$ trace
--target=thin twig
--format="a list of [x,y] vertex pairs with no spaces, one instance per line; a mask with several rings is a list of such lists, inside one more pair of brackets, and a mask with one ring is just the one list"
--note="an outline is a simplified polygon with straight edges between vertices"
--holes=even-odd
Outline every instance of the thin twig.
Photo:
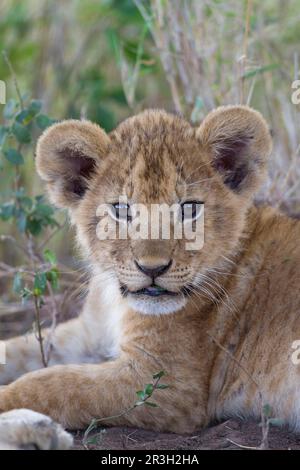
[[40,310],[39,301],[36,295],[34,295],[34,301],[36,318],[37,332],[38,338],[37,338],[39,343],[43,366],[46,368],[48,364],[45,354],[44,347],[44,339],[42,335],[41,323]]

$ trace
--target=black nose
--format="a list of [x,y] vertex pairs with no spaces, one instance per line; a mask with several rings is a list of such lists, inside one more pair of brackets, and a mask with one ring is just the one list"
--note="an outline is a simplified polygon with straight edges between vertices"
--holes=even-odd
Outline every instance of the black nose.
[[166,264],[161,265],[157,266],[150,266],[139,264],[135,259],[135,263],[138,269],[145,274],[153,278],[157,277],[160,275],[164,274],[170,267],[172,263],[172,259]]

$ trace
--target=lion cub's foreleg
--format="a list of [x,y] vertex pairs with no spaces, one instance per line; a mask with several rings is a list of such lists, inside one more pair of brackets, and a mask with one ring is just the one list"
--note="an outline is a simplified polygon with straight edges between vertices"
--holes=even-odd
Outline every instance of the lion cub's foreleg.
[[169,389],[156,391],[152,401],[157,402],[158,408],[149,407],[144,405],[133,407],[137,400],[136,391],[142,389],[151,379],[157,365],[145,363],[141,358],[134,358],[122,357],[114,361],[111,361],[97,365],[78,365],[56,366],[27,374],[16,381],[0,390],[0,412],[16,408],[29,408],[49,416],[54,420],[60,422],[65,428],[74,429],[83,428],[89,425],[93,418],[101,418],[101,424],[139,426],[147,428],[180,432],[190,432],[197,426],[201,426],[206,418],[195,414],[195,422],[180,403],[183,399],[177,392],[171,377],[167,376],[165,380],[169,385]]

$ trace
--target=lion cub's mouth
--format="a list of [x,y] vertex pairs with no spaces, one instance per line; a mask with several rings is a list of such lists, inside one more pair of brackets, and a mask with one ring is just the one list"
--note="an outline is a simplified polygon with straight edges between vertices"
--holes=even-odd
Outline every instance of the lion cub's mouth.
[[154,284],[150,286],[136,291],[129,291],[126,286],[121,286],[121,291],[123,295],[133,294],[134,295],[144,295],[152,297],[158,297],[167,295],[172,296],[178,296],[180,292],[172,292]]
[[173,313],[181,309],[185,306],[188,293],[188,289],[184,288],[176,292],[171,291],[155,284],[149,286],[132,292],[126,285],[121,285],[121,294],[128,299],[129,306],[136,312],[147,315],[160,315]]

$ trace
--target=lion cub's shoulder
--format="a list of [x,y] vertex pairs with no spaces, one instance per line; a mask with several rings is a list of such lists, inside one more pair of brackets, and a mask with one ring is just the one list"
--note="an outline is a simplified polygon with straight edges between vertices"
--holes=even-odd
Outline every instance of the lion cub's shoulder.
[[284,302],[283,296],[287,295],[289,292],[293,293],[292,298],[298,302],[299,296],[294,294],[298,291],[300,272],[300,219],[289,217],[272,208],[264,207],[251,209],[249,216],[249,222],[248,227],[252,227],[247,234],[248,239],[246,250],[245,260],[247,264],[259,266],[259,272],[263,274],[259,279],[259,290],[267,288],[263,280],[268,279],[267,287],[274,293],[274,300],[277,296],[280,303]]

